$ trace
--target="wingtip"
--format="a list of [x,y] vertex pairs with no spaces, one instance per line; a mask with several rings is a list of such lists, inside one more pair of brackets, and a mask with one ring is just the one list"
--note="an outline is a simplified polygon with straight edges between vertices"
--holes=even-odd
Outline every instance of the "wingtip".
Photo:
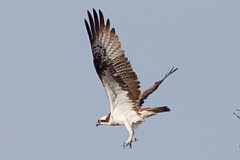
[[110,32],[111,32],[111,34],[115,35],[115,28],[112,28]]
[[92,16],[90,11],[87,10],[87,12],[89,20],[90,22],[92,20]]
[[178,70],[178,68],[175,68],[174,65],[170,71],[172,73]]
[[97,13],[95,9],[93,7],[93,14],[96,15],[97,15]]
[[106,22],[106,27],[110,28],[110,20],[108,18]]
[[100,12],[98,13],[103,15],[102,11],[99,9],[98,11]]
[[91,15],[90,11],[88,10],[87,9],[87,14],[90,15]]
[[99,8],[99,12],[100,22],[100,26],[103,27],[105,26],[104,21],[104,17],[102,12]]

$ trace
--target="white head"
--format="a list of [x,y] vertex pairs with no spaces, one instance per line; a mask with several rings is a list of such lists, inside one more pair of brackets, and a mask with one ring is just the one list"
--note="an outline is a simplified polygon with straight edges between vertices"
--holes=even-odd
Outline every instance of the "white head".
[[96,126],[103,125],[109,125],[110,115],[111,114],[104,116],[100,118],[99,119],[96,124]]

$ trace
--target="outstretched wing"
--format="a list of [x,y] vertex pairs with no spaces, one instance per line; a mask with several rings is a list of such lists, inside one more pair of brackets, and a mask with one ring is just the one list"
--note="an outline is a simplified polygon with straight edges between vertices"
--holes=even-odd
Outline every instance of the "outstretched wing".
[[121,50],[121,44],[118,37],[115,33],[115,29],[113,27],[110,31],[110,21],[111,20],[107,19],[106,25],[104,21],[104,17],[101,11],[99,9],[99,17],[93,8],[93,17],[88,10],[89,24],[85,19],[85,23],[91,45],[93,57],[93,61],[98,75],[101,80],[109,98],[110,103],[111,107],[111,111],[113,111],[114,107],[118,105],[127,106],[123,103],[130,103],[133,107],[139,98],[140,94],[140,83],[138,80],[137,76],[133,70],[130,63],[126,57],[123,50]]
[[137,107],[140,108],[144,102],[145,99],[147,99],[147,97],[155,91],[164,80],[178,69],[179,68],[172,68],[164,77],[164,78],[159,81],[155,82],[155,84],[153,86],[141,93],[137,104]]

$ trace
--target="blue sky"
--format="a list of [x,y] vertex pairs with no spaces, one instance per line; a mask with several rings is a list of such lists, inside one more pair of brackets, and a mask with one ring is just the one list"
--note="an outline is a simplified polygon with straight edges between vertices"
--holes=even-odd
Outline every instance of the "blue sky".
[[[86,159],[157,159],[167,160],[192,159],[197,160],[208,159],[215,160],[238,159],[240,154],[240,120],[232,114],[236,109],[240,109],[240,76],[239,72],[240,64],[240,0],[225,0],[199,1],[187,0],[179,1],[175,0],[145,1],[140,0],[125,1],[99,1],[67,0],[37,1],[24,0],[20,1],[4,1],[0,2],[0,110],[0,160],[32,160],[53,159],[62,160],[69,159],[73,160]],[[83,20],[87,17],[86,10],[101,9],[106,17],[111,19],[111,26],[115,28],[126,54],[139,78],[143,90],[150,86],[174,66],[180,69],[170,77],[148,99],[143,107],[154,107],[168,105],[172,111],[149,118],[136,131],[135,137],[140,141],[134,143],[131,150],[122,148],[122,143],[128,138],[128,133],[125,127],[94,126],[98,118],[109,113],[108,99],[93,67],[90,46]]]

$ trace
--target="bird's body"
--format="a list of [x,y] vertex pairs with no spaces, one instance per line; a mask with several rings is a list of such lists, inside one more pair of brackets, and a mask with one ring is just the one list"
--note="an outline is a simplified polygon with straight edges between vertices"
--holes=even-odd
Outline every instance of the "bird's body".
[[130,63],[126,57],[123,50],[121,50],[121,45],[113,27],[110,31],[110,23],[109,18],[105,25],[103,14],[99,9],[99,17],[93,8],[93,18],[88,10],[89,24],[85,19],[85,23],[89,38],[92,50],[94,66],[108,96],[110,105],[110,113],[107,115],[102,117],[98,120],[97,125],[108,125],[112,126],[121,125],[125,125],[129,133],[129,138],[124,143],[124,147],[129,146],[131,147],[131,142],[138,140],[133,137],[135,128],[144,121],[145,118],[149,117],[161,112],[166,112],[171,110],[167,107],[145,108],[141,108],[142,105],[147,97],[156,90],[161,83],[170,75],[178,69],[173,68],[159,81],[155,83],[152,87],[143,92],[140,91],[140,83],[138,80],[137,76],[133,70]]

